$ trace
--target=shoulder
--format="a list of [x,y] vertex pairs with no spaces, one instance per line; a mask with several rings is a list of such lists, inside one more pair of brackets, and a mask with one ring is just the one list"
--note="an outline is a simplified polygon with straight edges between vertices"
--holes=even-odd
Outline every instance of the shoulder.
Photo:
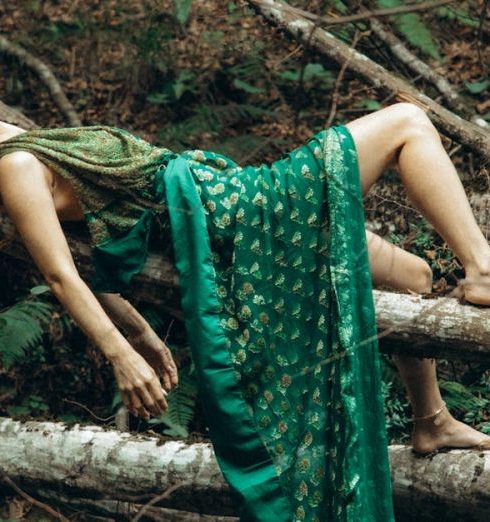
[[18,150],[16,151],[10,152],[4,155],[0,158],[0,172],[9,172],[13,170],[17,170],[31,167],[39,162],[35,155],[27,151]]
[[[9,187],[21,184],[23,180],[27,180],[35,186],[39,179],[43,186],[47,186],[52,190],[54,180],[52,171],[47,167],[33,154],[27,151],[20,150],[7,153],[0,158],[0,185]],[[38,189],[41,185],[37,185]]]

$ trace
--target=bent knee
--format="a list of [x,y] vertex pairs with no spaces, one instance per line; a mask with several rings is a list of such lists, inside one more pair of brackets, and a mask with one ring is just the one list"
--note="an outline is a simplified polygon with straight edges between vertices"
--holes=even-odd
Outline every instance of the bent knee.
[[411,281],[410,289],[416,292],[421,293],[427,293],[431,292],[432,288],[433,273],[431,268],[427,262],[421,258],[418,258],[416,265],[413,270],[410,277]]
[[410,102],[399,102],[388,107],[392,110],[392,127],[391,131],[396,138],[397,144],[392,158],[388,166],[390,168],[398,169],[399,155],[404,145],[412,139],[422,137],[427,138],[428,134],[431,139],[436,139],[440,140],[440,135],[425,111],[419,106]]
[[400,102],[393,105],[397,115],[397,121],[400,128],[406,139],[415,134],[425,133],[429,132],[438,136],[439,134],[429,117],[426,111],[416,104],[409,102]]

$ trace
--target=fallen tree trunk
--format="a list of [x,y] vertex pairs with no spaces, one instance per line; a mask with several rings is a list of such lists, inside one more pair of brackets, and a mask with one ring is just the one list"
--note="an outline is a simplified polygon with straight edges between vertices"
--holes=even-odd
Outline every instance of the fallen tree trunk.
[[283,2],[276,0],[247,0],[250,4],[254,6],[269,20],[277,24],[298,39],[307,43],[338,63],[342,64],[346,63],[350,69],[377,88],[390,94],[397,99],[405,101],[411,101],[423,107],[435,125],[444,133],[478,153],[488,162],[490,162],[490,137],[489,132],[449,111],[433,100],[413,87],[409,82],[394,75],[366,56],[343,42],[324,29],[315,26],[315,23],[288,8]]
[[396,516],[397,522],[407,522],[431,520],[449,522],[482,522],[489,520],[490,506],[490,451],[483,452],[463,450],[452,450],[447,453],[440,453],[430,458],[415,458],[409,448],[397,445],[390,447],[390,459]]
[[472,361],[490,361],[490,308],[486,308],[460,304],[457,298],[443,297],[426,299],[421,296],[379,291],[374,289],[374,297],[380,342],[380,350],[387,353],[397,353],[422,357],[430,357]]
[[[465,360],[490,361],[490,309],[460,304],[456,298],[443,297],[427,299],[420,296],[375,290],[374,295],[380,337],[380,350],[389,353],[402,353],[408,355]],[[178,276],[171,262],[161,256],[152,255],[132,286],[128,299],[132,301],[143,301],[161,306],[171,315],[183,320],[178,289]],[[69,244],[81,274],[86,277],[91,273],[90,250],[87,244],[68,236]],[[3,251],[14,257],[29,260],[29,256],[18,239],[14,239],[8,244],[4,245]],[[0,243],[4,237],[12,234],[13,228],[7,218],[0,216]]]
[[[24,423],[3,417],[0,421],[0,470],[20,487],[40,493],[47,499],[74,497],[82,504],[84,498],[90,498],[88,504],[105,510],[106,515],[117,509],[115,501],[134,502],[142,505],[171,487],[182,483],[186,483],[150,509],[154,516],[159,505],[167,509],[184,509],[208,515],[232,516],[236,514],[227,486],[219,469],[210,443],[187,444],[183,441],[173,440],[163,443],[158,436],[124,433],[95,426],[68,426],[63,423],[29,421]],[[397,520],[433,520],[432,515],[440,519],[440,513],[444,512],[444,521],[449,522],[464,519],[473,522],[487,520],[490,509],[490,452],[455,450],[428,458],[416,458],[407,446],[390,446],[389,450],[395,501],[397,508]]]
[[91,498],[95,500],[114,499],[121,501],[144,503],[161,494],[170,487],[183,483],[175,492],[157,504],[168,508],[189,510],[190,505],[194,511],[210,514],[233,515],[234,509],[228,493],[229,489],[215,460],[212,446],[208,443],[189,444],[178,440],[167,440],[159,436],[125,433],[99,426],[68,426],[62,423],[28,421],[24,423],[3,417],[0,421],[0,470],[23,489],[34,491],[39,488],[52,489],[66,495]]
[[26,130],[30,130],[38,128],[34,122],[19,111],[7,105],[0,101],[0,120],[11,124],[16,125]]
[[[182,320],[183,316],[180,307],[180,299],[178,287],[178,276],[171,262],[162,256],[153,255],[149,257],[142,273],[135,277],[134,291],[128,298],[132,301],[141,301],[158,305],[174,316]],[[17,259],[33,264],[31,257],[25,248],[11,221],[5,215],[0,213],[0,252]],[[91,257],[91,249],[87,242],[87,236],[82,239],[66,232],[66,237],[74,260],[80,273],[88,280],[93,272]]]

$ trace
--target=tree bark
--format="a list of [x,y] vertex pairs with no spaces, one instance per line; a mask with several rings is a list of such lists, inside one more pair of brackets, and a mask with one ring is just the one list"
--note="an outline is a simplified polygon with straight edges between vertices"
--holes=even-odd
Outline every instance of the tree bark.
[[36,129],[38,127],[34,122],[19,111],[7,105],[0,101],[0,120],[11,124],[16,125],[26,130]]
[[478,522],[488,521],[490,510],[490,451],[483,452],[463,450],[452,450],[446,453],[440,453],[430,458],[415,458],[409,448],[400,445],[390,446],[390,459],[396,516],[397,522],[429,521],[460,522]]
[[305,42],[340,64],[347,62],[350,69],[377,88],[388,93],[400,101],[410,101],[424,108],[435,125],[444,133],[481,155],[485,161],[490,162],[490,136],[489,132],[449,111],[415,88],[407,81],[397,77],[363,54],[344,43],[325,30],[315,26],[315,23],[284,8],[285,3],[275,0],[247,0],[250,4],[254,6],[269,20],[277,24],[298,39]]
[[0,470],[23,489],[35,491],[39,488],[55,490],[67,495],[98,500],[110,499],[137,502],[144,504],[170,487],[184,482],[188,482],[158,504],[167,508],[191,510],[208,514],[234,515],[234,507],[229,495],[229,489],[216,462],[211,444],[207,443],[189,444],[181,440],[168,440],[157,435],[124,433],[105,427],[76,425],[69,427],[63,423],[29,421],[24,423],[7,418],[0,418]]
[[[207,442],[190,444],[180,440],[162,441],[163,437],[146,434],[123,433],[96,426],[68,426],[63,423],[29,421],[24,423],[3,417],[0,421],[0,470],[23,489],[53,500],[60,497],[62,502],[69,496],[81,506],[85,499],[90,499],[86,504],[108,515],[117,509],[117,501],[137,503],[143,505],[169,488],[180,483],[186,483],[150,509],[149,514],[156,516],[160,507],[170,510],[181,509],[210,516],[236,516],[229,489],[217,464],[211,444]],[[389,447],[392,480],[398,521],[439,519],[444,512],[444,522],[464,520],[473,521],[487,521],[490,510],[490,453],[467,450],[454,450],[428,458],[416,458],[409,447],[397,445]]]

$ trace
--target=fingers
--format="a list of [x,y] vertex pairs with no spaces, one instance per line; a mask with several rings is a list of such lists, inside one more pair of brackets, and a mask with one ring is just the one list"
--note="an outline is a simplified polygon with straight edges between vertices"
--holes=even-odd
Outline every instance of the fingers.
[[141,417],[145,419],[145,420],[149,420],[150,416],[149,412],[142,406],[141,402],[136,395],[130,394],[132,393],[128,393],[123,396],[123,401],[126,407],[131,414],[137,417]]
[[172,386],[169,374],[165,371],[163,373],[164,388],[168,391],[170,390]]
[[167,346],[163,343],[162,343],[164,347],[161,352],[162,360],[163,365],[167,373],[164,377],[164,380],[166,376],[169,382],[168,386],[170,390],[172,386],[176,386],[178,383],[178,370],[174,360],[173,359],[171,352]]
[[159,380],[156,376],[148,382],[135,387],[123,397],[123,401],[127,408],[133,415],[142,417],[147,421],[150,417],[150,413],[154,416],[158,416],[169,408],[165,397],[167,393],[161,386]]
[[165,396],[168,393],[162,388],[158,379],[150,381],[148,385],[149,394],[147,391],[149,397],[150,395],[154,398],[155,404],[154,408],[158,411],[157,415],[160,415],[160,410],[163,412],[167,410],[168,406]]

